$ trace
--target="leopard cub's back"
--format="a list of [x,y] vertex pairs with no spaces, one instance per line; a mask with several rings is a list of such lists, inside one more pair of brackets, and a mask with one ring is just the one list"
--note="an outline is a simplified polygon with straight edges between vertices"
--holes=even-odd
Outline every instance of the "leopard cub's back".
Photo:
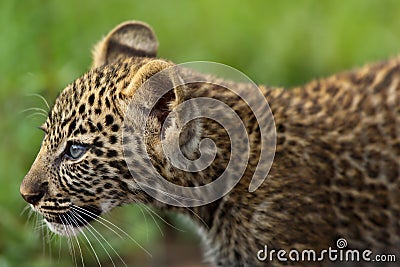
[[[291,92],[282,92],[283,103],[276,108],[275,116],[278,133],[277,161],[281,157],[284,162],[292,160],[295,167],[300,165],[300,171],[297,175],[307,180],[307,175],[315,185],[314,190],[321,190],[326,196],[319,196],[314,202],[325,200],[325,205],[330,206],[336,235],[346,237],[358,246],[371,247],[400,246],[400,224],[398,219],[400,214],[400,70],[400,58],[396,58],[383,63],[368,65],[358,70],[341,74],[325,79],[315,81],[301,88],[296,88]],[[282,169],[278,166],[280,172],[276,175],[283,177],[291,174],[291,169]],[[270,101],[273,110],[274,104]]]

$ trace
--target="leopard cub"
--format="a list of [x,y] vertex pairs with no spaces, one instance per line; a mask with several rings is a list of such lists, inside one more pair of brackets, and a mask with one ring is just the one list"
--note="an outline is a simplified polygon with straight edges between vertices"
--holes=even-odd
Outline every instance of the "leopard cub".
[[[339,74],[288,90],[259,86],[260,91],[268,102],[274,119],[267,118],[276,128],[276,152],[268,175],[256,191],[249,190],[249,184],[264,151],[272,147],[263,146],[260,123],[247,103],[235,94],[235,90],[247,91],[249,84],[226,81],[188,70],[163,76],[163,82],[170,84],[172,89],[158,100],[160,82],[147,82],[158,73],[174,66],[172,62],[157,58],[158,41],[152,29],[144,23],[132,21],[117,26],[95,47],[93,68],[65,88],[57,98],[42,128],[45,134],[40,151],[20,187],[20,194],[44,219],[49,228],[56,233],[63,235],[77,234],[96,218],[118,206],[130,203],[143,203],[165,210],[172,210],[189,216],[198,227],[205,244],[205,259],[215,266],[279,266],[283,265],[322,266],[333,264],[326,261],[263,261],[256,255],[267,246],[269,250],[313,250],[320,252],[335,245],[339,237],[348,241],[347,248],[399,255],[400,239],[400,58],[366,66],[360,69]],[[223,103],[237,114],[248,136],[249,158],[239,181],[226,195],[210,203],[187,208],[162,202],[151,196],[139,182],[139,178],[153,185],[152,190],[157,191],[157,180],[150,166],[167,181],[185,187],[194,187],[207,185],[223,175],[233,155],[231,142],[226,130],[219,123],[208,118],[199,118],[189,122],[179,106],[189,100],[200,98],[215,99]],[[214,141],[215,154],[212,163],[201,171],[189,172],[171,163],[163,148],[177,143],[185,159],[195,161],[201,154],[202,142],[205,138]],[[209,83],[180,83],[194,77],[206,79]],[[131,143],[133,150],[123,149],[126,142]],[[149,110],[148,101],[158,99]],[[202,106],[194,106],[194,112],[201,111]],[[128,116],[132,127],[126,128]]]

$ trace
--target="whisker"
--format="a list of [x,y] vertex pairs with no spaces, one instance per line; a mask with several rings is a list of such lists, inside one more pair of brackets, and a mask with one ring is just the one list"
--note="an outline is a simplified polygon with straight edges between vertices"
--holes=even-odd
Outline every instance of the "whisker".
[[[32,220],[32,215],[33,217],[35,213],[36,214],[31,208],[30,210],[30,205],[26,205],[23,209],[21,213],[20,214],[21,217],[27,210],[28,212],[28,214],[27,219],[25,223],[25,225],[26,227],[31,220]],[[37,222],[34,216],[34,222],[36,227],[36,222]]]
[[94,126],[97,130],[96,134],[97,133],[99,136],[101,132],[97,125],[98,124],[96,124],[92,121],[89,119],[84,120],[86,121]]
[[[149,241],[149,231],[147,225],[148,227],[148,223],[147,218],[140,205],[137,205],[137,206],[141,212],[145,221],[146,229],[146,237],[148,243]],[[135,201],[135,198],[134,199]]]
[[[77,244],[79,251],[80,256],[82,264],[82,266],[85,266],[84,262],[82,249],[79,240],[78,235],[77,235],[73,225],[75,223],[68,219],[69,217],[71,220],[71,217],[67,215],[67,224],[69,228],[70,229],[72,234],[71,235],[75,240]],[[82,234],[88,242],[90,246],[90,247],[93,251],[94,255],[95,255],[97,260],[98,260],[97,255],[93,247],[92,247],[90,242],[82,231],[80,229],[80,233],[82,233]],[[87,249],[87,246],[86,247]]]
[[45,238],[48,248],[48,253],[50,257],[50,263],[52,263],[53,262],[51,240],[51,236],[50,231],[48,227],[43,228],[45,229]]
[[[70,255],[71,255],[75,264],[75,266],[78,266],[76,257],[75,250],[71,236],[73,236],[75,239],[78,245],[80,251],[79,241],[78,243],[77,237],[73,234],[73,229],[71,229],[71,225],[69,223],[68,225],[67,219],[64,215],[60,215],[59,217],[61,221],[65,231],[67,235],[67,240],[68,242]],[[83,259],[81,256],[83,266],[84,266]]]
[[29,107],[31,108],[27,108],[17,113],[19,114],[26,113],[26,112],[35,111],[40,112],[40,113],[45,115],[47,118],[47,113],[44,109],[35,107]]
[[39,94],[35,93],[31,94],[27,94],[26,96],[34,96],[40,98],[45,104],[48,110],[50,110],[50,107],[47,101],[44,97]]
[[80,229],[77,223],[72,220],[74,219],[70,217],[72,216],[67,215],[70,220],[71,218],[71,221],[69,221],[72,228],[72,225],[75,225],[77,230],[81,233],[88,243],[93,252],[98,264],[99,264],[100,267],[102,266],[97,254],[92,244],[87,236],[82,229]]
[[[127,233],[119,227],[114,224],[111,222],[101,217],[97,217],[97,215],[87,210],[75,205],[72,205],[72,209],[78,209],[89,217],[103,225],[103,226],[107,228],[122,239],[124,239],[121,235],[109,226],[105,224],[106,223],[110,224],[113,227],[119,231],[127,237],[132,241],[144,251],[151,257],[152,257],[152,254],[149,252],[133,238]],[[105,223],[103,223],[104,220]]]
[[181,229],[178,228],[167,221],[154,211],[150,208],[144,205],[143,207],[147,210],[148,210],[149,214],[153,217],[151,214],[152,213],[156,216],[167,225],[178,231],[182,232],[186,232],[185,230]]
[[[164,236],[164,233],[161,228],[157,221],[151,213],[146,209],[150,209],[148,208],[144,205],[142,207],[143,207],[147,214],[151,217],[159,231],[162,236]],[[145,219],[146,217],[142,209],[139,204],[138,206],[140,209],[144,217]],[[146,218],[146,222],[147,224],[147,220]]]
[[40,241],[41,238],[41,228],[42,228],[37,219],[35,215],[34,222],[33,230],[36,236]]
[[34,227],[34,231],[39,232],[41,232],[43,227],[44,227],[44,222],[43,222],[41,217],[38,213],[34,213],[35,217],[34,216],[35,223],[34,221],[35,226]]
[[[170,193],[167,192],[157,188],[153,188],[146,184],[141,182],[137,182],[140,188],[141,187],[146,187],[152,190],[158,190],[156,191],[164,194],[164,195],[169,197],[174,200],[176,200],[179,204],[183,204],[177,199],[185,200],[200,201],[202,200],[194,198],[189,197],[185,197],[177,195]],[[173,197],[174,195],[175,197],[175,198]]]
[[[73,232],[71,232],[71,227],[68,225],[67,220],[64,216],[65,215],[61,215],[59,216],[65,231],[67,238],[68,243],[69,253],[72,257],[72,259],[75,264],[75,266],[78,266],[78,263],[76,258],[75,249],[74,245],[72,240]],[[78,239],[77,241],[75,236],[75,238],[76,242],[79,244]]]
[[59,264],[61,257],[62,243],[61,238],[58,238],[59,242],[59,246],[58,257],[58,261],[57,261]]
[[49,238],[49,242],[54,243],[56,239],[58,239],[56,234],[48,229],[48,228],[47,226]]
[[[90,228],[86,227],[88,228],[86,228],[89,232],[97,241],[106,253],[108,257],[109,257],[111,261],[113,266],[115,267],[115,264],[111,256],[108,251],[101,242],[96,235],[92,232]],[[71,214],[70,213],[70,218],[73,220],[76,225],[80,225],[79,224],[78,222],[85,223],[80,219],[75,215],[82,217],[78,214],[76,214],[73,210]]]
[[43,256],[47,255],[46,254],[46,245],[44,232],[45,226],[44,228],[42,223],[41,227],[42,226],[40,230],[42,240],[42,244]]
[[41,234],[41,233],[45,227],[44,225],[39,222],[37,222],[34,228],[34,230],[40,234]]
[[[32,208],[31,210],[30,207],[30,205],[29,204],[25,205],[25,206],[21,212],[20,215],[21,217],[27,210],[28,212],[29,208],[32,212]],[[28,219],[29,221],[29,218]]]
[[113,264],[114,267],[114,260],[113,262],[112,258],[108,252],[104,247],[101,242],[96,236],[96,235],[91,232],[90,229],[91,228],[100,238],[106,242],[106,243],[118,257],[125,266],[127,267],[127,265],[125,262],[118,253],[112,246],[104,236],[96,230],[94,226],[90,225],[80,214],[75,211],[72,211],[72,215],[78,220],[82,223],[85,223],[88,227],[88,231],[92,233],[92,234],[102,246],[106,252]]
[[[156,190],[156,191],[161,193],[175,201],[180,204],[182,204],[179,200],[175,198],[169,193],[168,193],[156,188],[152,188],[145,184],[140,184],[140,186],[142,186],[150,188],[152,190]],[[184,208],[194,215],[203,225],[206,229],[209,229],[208,225],[205,222],[197,213],[192,210],[188,208],[183,205],[181,206]],[[192,200],[196,200],[198,199],[193,199],[187,198],[186,199]]]
[[47,119],[47,115],[44,114],[40,112],[37,112],[30,114],[26,116],[26,119],[29,119],[35,116],[40,115],[45,118]]

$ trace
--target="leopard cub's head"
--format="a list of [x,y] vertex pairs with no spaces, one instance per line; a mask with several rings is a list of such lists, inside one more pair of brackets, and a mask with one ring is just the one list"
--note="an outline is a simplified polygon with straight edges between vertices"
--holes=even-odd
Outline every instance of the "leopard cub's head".
[[[154,99],[157,91],[157,81],[143,90],[139,90],[149,77],[169,67],[172,63],[155,58],[158,45],[154,32],[145,24],[138,22],[128,22],[117,26],[95,47],[93,69],[66,87],[58,97],[45,122],[41,127],[45,134],[41,148],[31,168],[25,177],[20,188],[21,195],[34,209],[42,215],[51,230],[62,235],[72,235],[102,214],[119,205],[131,202],[147,202],[148,197],[133,180],[135,175],[150,176],[143,161],[140,139],[134,136],[147,134],[147,141],[152,143],[152,149],[157,150],[161,125],[176,103],[183,100],[178,89],[174,89],[155,103],[147,120],[141,117],[149,107],[146,106],[147,101]],[[130,134],[122,135],[127,108],[131,103],[138,108],[130,116],[133,122]],[[137,150],[123,151],[123,139],[132,141]],[[133,173],[129,168],[125,158],[128,153],[130,161],[137,166]],[[174,78],[166,76],[167,82],[174,83]]]

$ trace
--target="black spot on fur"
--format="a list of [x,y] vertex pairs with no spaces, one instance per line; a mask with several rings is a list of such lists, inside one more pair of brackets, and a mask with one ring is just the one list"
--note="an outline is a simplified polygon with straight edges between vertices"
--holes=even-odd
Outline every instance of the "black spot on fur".
[[79,108],[79,114],[83,114],[85,111],[85,106],[83,103]]
[[93,133],[97,131],[97,128],[92,124],[94,123],[89,123],[90,132]]
[[111,144],[115,144],[117,141],[117,137],[115,135],[111,135],[109,138],[110,145]]
[[114,132],[118,132],[119,128],[120,127],[116,124],[114,124],[113,126],[112,124],[111,130]]
[[278,124],[277,127],[277,132],[282,133],[286,132],[285,131],[285,126],[282,124]]
[[105,103],[107,108],[110,108],[111,106],[109,99],[106,97],[105,99]]
[[105,153],[100,149],[95,149],[94,152],[96,155],[97,156],[101,156]]
[[103,142],[99,140],[101,139],[98,137],[96,137],[93,141],[93,145],[97,147],[103,147]]
[[88,99],[88,101],[91,107],[93,105],[95,97],[94,94],[91,94]]
[[103,130],[103,126],[99,123],[97,123],[97,127],[99,131],[102,131]]
[[122,168],[121,167],[118,161],[112,161],[108,164],[112,167],[118,169]]
[[118,152],[115,150],[109,150],[107,153],[107,157],[114,157],[118,156]]
[[100,82],[101,76],[96,76],[95,81],[95,86],[98,87],[100,86]]
[[87,163],[83,163],[82,165],[81,163],[81,167],[86,170],[90,169],[89,168],[89,167]]
[[104,96],[103,95],[105,91],[105,87],[103,86],[100,91],[99,94],[100,96]]
[[106,126],[107,126],[111,125],[114,121],[114,119],[112,115],[108,114],[108,116],[107,114],[105,118],[106,120]]
[[86,134],[87,132],[87,130],[86,129],[81,126],[83,125],[80,125],[79,129],[79,133],[82,134]]
[[71,122],[68,129],[68,135],[69,137],[75,128],[76,124],[75,120]]

